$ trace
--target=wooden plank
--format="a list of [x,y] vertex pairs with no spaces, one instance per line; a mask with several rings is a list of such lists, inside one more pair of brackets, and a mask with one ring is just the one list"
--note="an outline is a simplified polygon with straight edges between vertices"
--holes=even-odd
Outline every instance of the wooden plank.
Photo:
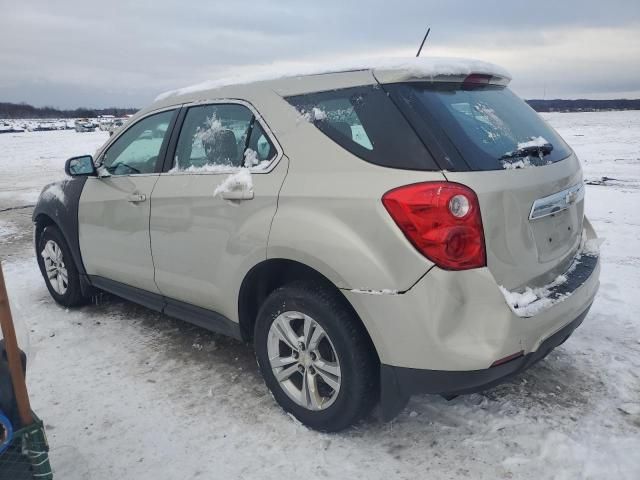
[[10,374],[22,427],[32,424],[34,420],[32,414],[24,375],[14,326],[2,268],[2,264],[0,261],[0,324],[4,339]]

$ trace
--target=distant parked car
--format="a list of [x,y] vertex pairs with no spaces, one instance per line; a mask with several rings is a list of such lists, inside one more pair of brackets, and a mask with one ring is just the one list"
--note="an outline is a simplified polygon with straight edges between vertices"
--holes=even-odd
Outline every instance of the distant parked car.
[[96,126],[94,123],[87,119],[79,119],[74,122],[75,131],[78,132],[94,132],[96,128]]
[[117,130],[123,126],[125,120],[123,119],[117,118],[119,119],[114,119],[109,126],[108,131],[110,136],[114,134]]
[[58,126],[56,122],[52,121],[42,121],[44,122],[39,122],[33,130],[34,131],[49,131],[58,130]]
[[98,118],[98,128],[102,131],[109,131],[111,126],[116,118],[112,115],[103,115]]
[[585,318],[600,284],[596,235],[585,215],[582,168],[575,154],[559,135],[507,87],[510,77],[503,69],[482,62],[417,59],[396,64],[173,93],[138,113],[95,154],[67,160],[69,180],[46,187],[33,213],[37,258],[49,292],[58,303],[69,308],[86,302],[95,289],[107,291],[172,316],[253,343],[260,369],[278,404],[306,425],[324,431],[338,431],[365,417],[380,399],[384,418],[391,418],[417,393],[441,394],[448,397],[487,389],[530,367],[567,339]]
[[24,132],[24,128],[21,127],[7,122],[0,122],[0,134],[3,133],[17,133]]

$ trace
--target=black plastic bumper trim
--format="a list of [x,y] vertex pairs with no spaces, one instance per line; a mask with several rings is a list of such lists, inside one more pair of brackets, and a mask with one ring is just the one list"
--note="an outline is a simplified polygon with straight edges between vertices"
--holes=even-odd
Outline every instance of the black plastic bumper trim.
[[417,369],[398,367],[381,364],[381,403],[383,418],[389,420],[396,416],[406,405],[411,395],[418,394],[438,394],[448,397],[478,392],[489,389],[504,382],[527,369],[544,358],[555,348],[565,342],[577,327],[582,323],[590,308],[590,305],[576,318],[560,330],[546,339],[537,350],[500,365],[481,370],[465,371],[449,371]]
[[216,312],[166,297],[99,276],[89,276],[92,286],[146,307],[174,318],[188,322],[211,331],[242,340],[239,324]]

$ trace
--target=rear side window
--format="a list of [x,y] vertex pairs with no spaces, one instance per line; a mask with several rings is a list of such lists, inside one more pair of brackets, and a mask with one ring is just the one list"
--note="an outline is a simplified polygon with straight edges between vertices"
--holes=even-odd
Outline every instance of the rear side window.
[[422,170],[437,170],[438,167],[420,139],[398,109],[378,85],[349,88],[287,97],[286,100],[296,108],[304,119],[310,121],[322,132],[336,143],[353,154],[368,162],[382,166],[401,169]]
[[187,112],[180,133],[176,148],[175,163],[172,171],[214,171],[220,169],[247,167],[264,168],[278,153],[253,114],[246,106],[238,104],[212,104],[190,107]]
[[494,170],[546,165],[562,160],[571,154],[571,150],[559,135],[529,106],[506,87],[489,85],[465,87],[459,84],[416,84],[398,84],[385,86],[396,100],[400,108],[404,109],[418,131],[442,131],[448,140],[443,146],[451,151],[446,153],[451,157],[461,156],[470,170]]

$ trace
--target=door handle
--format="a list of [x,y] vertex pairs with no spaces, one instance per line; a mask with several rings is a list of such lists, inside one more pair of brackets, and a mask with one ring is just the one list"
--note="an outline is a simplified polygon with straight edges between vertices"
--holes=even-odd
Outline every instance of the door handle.
[[226,200],[233,200],[237,201],[244,200],[249,200],[254,198],[254,194],[253,190],[233,190],[229,191],[221,192],[221,197]]
[[131,194],[127,196],[127,201],[131,203],[137,203],[146,201],[146,195],[144,194]]

